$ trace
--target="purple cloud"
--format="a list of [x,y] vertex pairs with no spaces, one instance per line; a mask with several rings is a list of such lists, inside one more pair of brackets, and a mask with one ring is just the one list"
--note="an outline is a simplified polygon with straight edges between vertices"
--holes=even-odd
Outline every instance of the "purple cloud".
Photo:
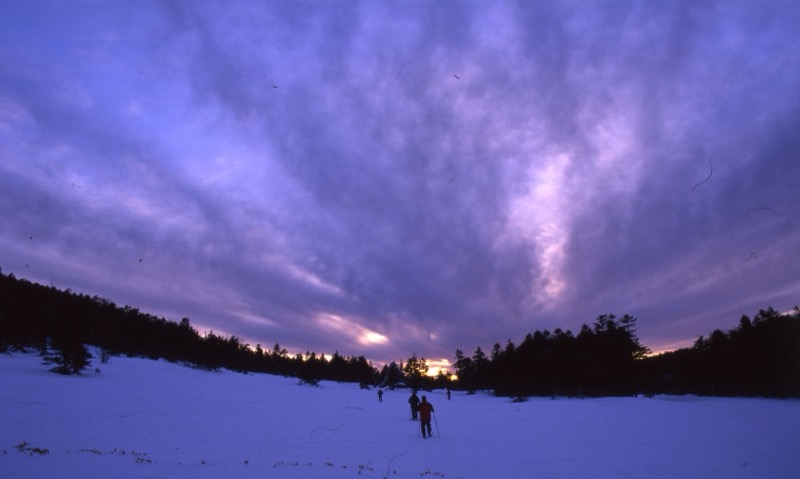
[[328,353],[363,354],[379,362],[417,354],[450,359],[456,347],[469,351],[546,328],[573,329],[607,312],[637,315],[641,340],[653,349],[679,346],[767,306],[788,310],[798,302],[798,223],[800,40],[796,25],[800,10],[792,1],[739,5],[665,1],[576,6],[559,2],[517,3],[238,2],[233,5],[163,3],[98,6],[31,3],[0,6],[0,155],[1,267],[22,277],[101,296],[176,320],[188,315],[197,328],[236,335],[250,342]]

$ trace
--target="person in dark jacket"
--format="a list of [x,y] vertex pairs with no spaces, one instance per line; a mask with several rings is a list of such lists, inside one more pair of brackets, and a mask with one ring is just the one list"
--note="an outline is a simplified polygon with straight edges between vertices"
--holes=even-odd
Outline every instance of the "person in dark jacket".
[[411,408],[411,416],[412,420],[417,420],[418,416],[418,412],[420,401],[415,389],[412,394],[408,400]]
[[421,402],[419,405],[419,415],[421,426],[421,432],[423,438],[430,437],[432,436],[431,425],[431,413],[435,411],[431,403],[427,402],[427,398],[424,394],[421,398]]

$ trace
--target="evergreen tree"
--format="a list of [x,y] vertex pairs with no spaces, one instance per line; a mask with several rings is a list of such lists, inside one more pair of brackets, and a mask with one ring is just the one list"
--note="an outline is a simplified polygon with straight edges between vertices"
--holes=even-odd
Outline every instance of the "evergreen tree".
[[59,335],[51,338],[47,349],[43,357],[43,363],[49,365],[54,365],[50,370],[57,373],[66,375],[75,374],[79,374],[90,365],[90,360],[92,356],[87,348],[81,343],[79,339],[72,335]]
[[483,389],[491,387],[490,368],[490,362],[486,355],[483,351],[480,346],[478,346],[472,356],[472,366],[474,378],[473,388],[478,389]]
[[465,356],[461,349],[456,349],[454,367],[459,385],[463,388],[469,390],[474,390],[475,376],[471,357]]
[[387,365],[384,365],[380,373],[379,386],[392,388],[403,381],[404,376],[403,372],[396,362],[393,361]]
[[423,357],[418,358],[414,352],[408,359],[403,367],[403,372],[405,375],[407,385],[415,389],[422,388],[425,384],[429,368],[427,364],[427,360]]

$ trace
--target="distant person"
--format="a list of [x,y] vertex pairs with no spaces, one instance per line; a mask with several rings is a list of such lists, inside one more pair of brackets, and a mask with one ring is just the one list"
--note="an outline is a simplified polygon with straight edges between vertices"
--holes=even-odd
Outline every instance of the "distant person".
[[418,407],[419,411],[419,416],[421,424],[421,432],[423,438],[430,437],[432,436],[431,425],[431,413],[435,411],[431,403],[427,402],[427,398],[424,394],[421,398],[421,402]]
[[408,400],[411,408],[411,416],[412,420],[418,420],[418,413],[420,402],[420,400],[417,394],[415,389]]
[[384,394],[381,388],[380,387],[377,393],[378,397],[378,401],[381,402],[383,401],[383,394]]
[[451,398],[451,391],[448,387],[446,391],[447,399],[450,400]]

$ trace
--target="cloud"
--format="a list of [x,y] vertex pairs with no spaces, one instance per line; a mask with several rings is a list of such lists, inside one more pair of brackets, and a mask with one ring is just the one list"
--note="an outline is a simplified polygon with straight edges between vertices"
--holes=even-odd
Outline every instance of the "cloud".
[[687,341],[765,306],[790,307],[798,290],[791,253],[798,241],[798,84],[798,9],[792,2],[752,5],[668,2],[576,6],[568,3],[393,3],[243,2],[227,5],[167,3],[126,6],[3,6],[0,91],[1,178],[5,269],[173,317],[191,316],[194,325],[265,344],[394,360],[415,351],[433,358],[522,337],[534,329],[576,328],[606,312],[636,314],[643,342],[653,347]]

